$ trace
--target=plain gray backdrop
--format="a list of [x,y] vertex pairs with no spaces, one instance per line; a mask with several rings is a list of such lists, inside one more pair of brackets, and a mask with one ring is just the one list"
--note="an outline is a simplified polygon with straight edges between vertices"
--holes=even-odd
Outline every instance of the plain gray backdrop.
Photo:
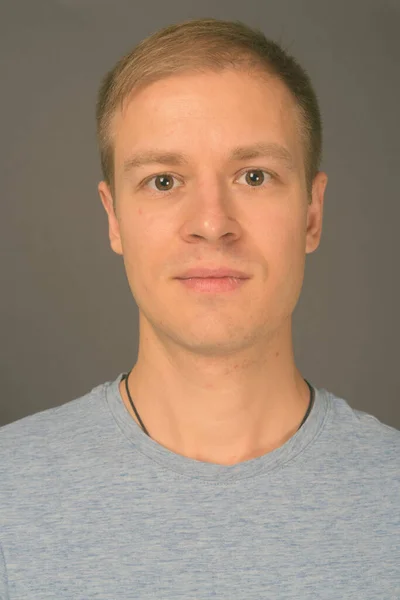
[[109,246],[107,218],[96,188],[101,176],[95,133],[95,101],[102,75],[140,40],[165,25],[196,17],[235,18],[258,28],[293,54],[309,72],[319,98],[324,126],[324,155],[322,168],[328,175],[322,238],[318,250],[307,256],[303,289],[293,317],[295,354],[298,367],[310,382],[346,399],[352,407],[369,413],[400,430],[399,306],[400,210],[399,186],[400,28],[400,0],[351,0],[344,1],[300,0],[227,1],[148,0],[144,2],[109,0],[2,1],[0,9],[1,197],[0,245],[1,255],[1,381],[0,424],[5,424],[80,396],[132,367],[138,352],[138,311],[126,278],[123,261]]

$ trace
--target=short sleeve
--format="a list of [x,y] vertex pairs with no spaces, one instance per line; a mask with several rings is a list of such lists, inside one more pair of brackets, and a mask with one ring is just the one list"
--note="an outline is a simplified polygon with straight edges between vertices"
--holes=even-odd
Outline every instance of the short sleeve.
[[8,585],[7,572],[4,554],[2,548],[0,541],[0,600],[9,600],[8,589]]

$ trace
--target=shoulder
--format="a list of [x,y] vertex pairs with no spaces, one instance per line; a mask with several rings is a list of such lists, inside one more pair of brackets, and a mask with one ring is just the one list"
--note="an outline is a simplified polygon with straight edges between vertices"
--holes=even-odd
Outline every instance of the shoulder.
[[58,458],[72,450],[83,440],[90,438],[95,432],[97,415],[101,412],[106,382],[95,387],[83,395],[68,401],[60,405],[37,412],[0,427],[0,480],[18,483],[22,483],[29,477],[31,481],[33,476],[40,477],[53,468]]
[[337,458],[346,457],[348,464],[365,470],[365,477],[369,473],[378,476],[391,477],[400,481],[400,430],[383,422],[374,415],[360,409],[354,408],[349,401],[323,389],[328,401],[328,407],[325,428],[331,440],[332,455]]

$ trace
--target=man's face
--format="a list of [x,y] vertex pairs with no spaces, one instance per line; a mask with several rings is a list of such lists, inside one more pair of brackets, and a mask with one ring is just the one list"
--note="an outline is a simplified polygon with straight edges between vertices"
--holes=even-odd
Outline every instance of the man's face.
[[[157,81],[136,92],[122,112],[116,113],[113,127],[115,156],[115,197],[118,217],[113,212],[111,195],[104,181],[98,186],[109,220],[109,232],[112,249],[123,257],[130,288],[139,308],[142,325],[150,326],[156,334],[198,353],[215,354],[237,350],[258,342],[279,330],[291,315],[299,297],[304,275],[305,254],[316,249],[320,240],[325,175],[321,172],[315,181],[312,205],[308,205],[304,164],[304,151],[297,121],[295,103],[285,85],[273,77],[267,80],[230,70],[218,73],[182,74]],[[236,289],[228,291],[201,292],[187,287],[177,278],[191,267],[222,267],[229,267],[246,272],[250,277]],[[256,144],[274,144],[290,155],[290,162],[279,156],[266,153],[250,158],[232,154],[235,148],[252,146]],[[178,162],[166,157],[157,162],[137,164],[132,159],[149,152],[185,155],[186,162]]]

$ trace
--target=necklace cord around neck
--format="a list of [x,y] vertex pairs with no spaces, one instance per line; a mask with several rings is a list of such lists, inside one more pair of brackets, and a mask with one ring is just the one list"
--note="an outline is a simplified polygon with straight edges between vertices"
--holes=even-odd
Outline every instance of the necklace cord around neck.
[[[138,413],[135,407],[129,390],[128,383],[128,379],[131,372],[130,370],[128,373],[123,374],[122,380],[126,379],[125,380],[125,386],[128,397],[133,410],[143,430],[146,435],[151,438]],[[301,428],[307,419],[311,411],[315,398],[315,394],[314,389],[309,382],[305,379],[310,391],[310,398],[308,408],[304,417],[297,431]]]

